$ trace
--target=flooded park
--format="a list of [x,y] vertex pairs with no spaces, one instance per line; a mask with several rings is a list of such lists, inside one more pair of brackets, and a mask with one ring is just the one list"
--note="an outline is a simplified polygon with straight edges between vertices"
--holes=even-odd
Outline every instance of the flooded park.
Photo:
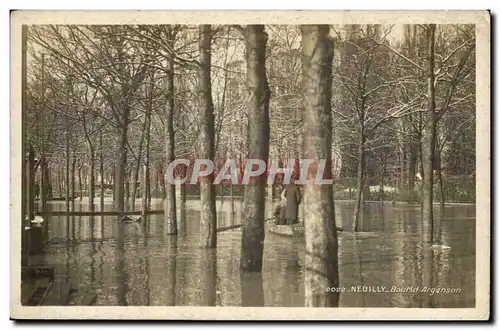
[[470,308],[476,307],[476,257],[476,225],[476,192],[476,162],[475,29],[473,24],[210,25],[170,24],[134,25],[23,25],[19,32],[22,40],[22,112],[23,130],[20,157],[21,216],[16,221],[21,224],[21,306],[184,306]]
[[[116,216],[45,216],[46,243],[45,252],[30,256],[28,264],[54,267],[54,285],[60,295],[66,284],[77,292],[76,296],[90,293],[94,295],[93,304],[107,306],[253,306],[304,307],[304,238],[280,236],[265,232],[263,272],[240,274],[239,263],[241,244],[241,230],[237,228],[218,232],[217,249],[199,249],[198,244],[200,221],[199,201],[187,199],[186,228],[177,237],[166,234],[166,225],[163,214],[149,214],[143,224],[135,223],[126,224],[118,221]],[[339,268],[340,286],[351,292],[351,287],[364,287],[357,292],[340,293],[340,307],[412,307],[462,308],[475,306],[475,205],[447,205],[442,211],[436,208],[435,227],[439,243],[446,247],[439,249],[423,248],[421,241],[420,205],[404,203],[367,203],[358,234],[347,231],[339,233]],[[235,201],[235,217],[231,220],[228,201],[218,200],[218,228],[241,224],[241,204]],[[335,205],[336,221],[339,227],[350,228],[354,208],[351,202],[338,201]],[[405,292],[404,288],[426,287],[455,289],[456,293],[432,294],[421,292]],[[62,210],[65,203],[51,202],[50,211]],[[75,201],[75,211],[85,211],[89,206]],[[152,201],[153,209],[161,208],[161,201]],[[389,292],[393,286],[404,292]],[[383,286],[388,292],[379,292]]]

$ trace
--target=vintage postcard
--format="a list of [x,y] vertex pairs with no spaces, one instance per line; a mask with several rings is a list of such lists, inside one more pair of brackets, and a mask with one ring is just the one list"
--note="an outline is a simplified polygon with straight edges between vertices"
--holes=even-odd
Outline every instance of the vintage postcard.
[[17,11],[11,13],[11,319],[360,320],[488,320],[490,313],[490,19],[489,11]]

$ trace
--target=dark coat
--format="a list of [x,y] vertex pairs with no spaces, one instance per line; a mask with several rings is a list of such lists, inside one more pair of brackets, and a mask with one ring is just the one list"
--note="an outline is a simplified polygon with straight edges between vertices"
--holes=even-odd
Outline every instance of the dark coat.
[[296,223],[298,219],[298,213],[299,209],[298,208],[301,201],[302,196],[300,190],[298,186],[294,184],[290,184],[285,188],[286,208],[285,213],[285,217],[290,225],[291,224]]
[[279,204],[276,208],[274,214],[275,220],[276,218],[275,224],[282,225],[286,224],[285,213],[285,206],[281,204]]

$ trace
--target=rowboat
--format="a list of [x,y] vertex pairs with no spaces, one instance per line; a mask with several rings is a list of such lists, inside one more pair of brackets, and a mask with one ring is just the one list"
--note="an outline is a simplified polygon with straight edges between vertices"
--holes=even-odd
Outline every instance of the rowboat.
[[[271,221],[266,221],[266,230],[271,233],[276,235],[292,237],[303,237],[304,235],[304,227],[303,223],[299,223],[292,225],[278,225],[274,223]],[[343,231],[343,228],[339,227],[336,227],[337,231]]]
[[125,215],[119,220],[123,223],[136,223],[144,221],[142,216],[129,215]]

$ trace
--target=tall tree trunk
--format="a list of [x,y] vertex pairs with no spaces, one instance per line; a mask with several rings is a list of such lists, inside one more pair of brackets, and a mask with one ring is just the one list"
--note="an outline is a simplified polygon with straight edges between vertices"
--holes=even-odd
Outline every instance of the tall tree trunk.
[[[418,146],[419,150],[420,157],[419,160],[419,167],[420,165],[419,173],[421,173],[422,181],[423,181],[424,171],[424,158],[423,154],[424,152],[424,148],[422,140],[424,135],[424,126],[423,124],[424,120],[423,115],[420,111],[419,116],[419,129],[420,129]],[[423,197],[424,193],[423,192],[424,186],[423,182],[422,183],[421,181],[419,192],[420,202],[422,209],[423,207]]]
[[443,209],[444,209],[445,205],[445,195],[443,178],[442,171],[440,163],[439,166],[437,170],[437,173],[440,190],[440,208]]
[[[42,134],[41,145],[40,166],[41,172],[40,181],[40,194],[41,208],[44,212],[46,208],[48,184],[47,171],[47,161],[45,155],[45,127],[42,127],[43,132]],[[41,59],[41,89],[42,117],[44,122],[45,106],[45,54],[42,54]]]
[[137,192],[139,177],[140,163],[141,165],[140,159],[141,159],[138,155],[138,158],[134,167],[132,170],[131,181],[132,179],[131,188],[130,199],[131,209],[135,211],[135,201],[137,197]]
[[384,203],[384,179],[386,167],[386,158],[384,152],[382,151],[380,155],[381,163],[380,172],[380,176],[379,181],[380,179],[379,192],[379,198],[380,202]]
[[128,208],[128,207],[130,200],[130,190],[131,182],[130,184],[131,178],[131,170],[126,170],[125,173],[125,179],[124,177],[125,185],[124,190],[125,212]]
[[[339,293],[326,292],[326,288],[339,287],[338,260],[338,247],[333,198],[333,185],[316,185],[316,177],[317,167],[312,166],[309,171],[304,193],[304,211],[307,216],[304,220],[305,230],[306,255],[305,260],[305,306],[312,307],[338,307],[339,301]],[[326,164],[324,177],[331,178],[331,150],[332,136],[331,99],[333,42],[329,36],[329,26],[323,25],[302,25],[301,30],[302,39],[303,77],[304,108],[303,119],[303,149],[305,158],[318,160],[325,159]]]
[[166,196],[166,187],[165,172],[162,171],[161,174],[160,184],[161,184],[161,197],[165,202]]
[[147,185],[145,184],[147,180],[148,171],[147,168],[147,164],[144,164],[143,167],[142,178],[141,182],[145,183],[141,185],[141,213],[143,216],[148,212],[147,195]]
[[139,175],[140,167],[141,169],[142,151],[145,133],[146,131],[147,120],[145,119],[142,130],[139,144],[137,157],[136,159],[136,163],[133,170],[132,182],[132,186],[131,201],[132,210],[135,210],[135,201],[137,193]]
[[415,182],[417,171],[416,172],[417,166],[418,154],[419,148],[418,133],[415,137],[416,129],[411,121],[416,120],[415,115],[411,114],[408,119],[411,122],[408,124],[409,128],[408,129],[410,133],[408,147],[408,174],[407,183],[409,195],[409,200],[411,201],[415,200]]
[[408,175],[408,183],[407,183],[409,195],[409,200],[414,202],[415,198],[415,184],[417,160],[418,159],[417,154],[418,156],[418,146],[415,145],[415,142],[411,142],[409,150],[409,154]]
[[60,165],[59,167],[58,165],[57,169],[58,185],[58,189],[59,197],[62,197],[63,191],[63,171]]
[[[169,59],[167,64],[168,66],[168,70],[166,80],[166,98],[167,100],[165,110],[165,118],[166,122],[165,127],[165,143],[166,169],[175,158],[175,142],[174,127],[173,123],[174,119],[174,93],[175,89],[174,82],[174,65],[173,60]],[[177,235],[178,229],[176,207],[175,185],[164,178],[163,177],[165,187],[164,212],[167,224],[167,234],[173,235]],[[169,30],[169,43],[173,45],[173,34],[171,30]]]
[[[146,187],[146,201],[148,212],[151,208],[151,174],[149,156],[149,132],[146,136],[146,154],[144,158],[146,165],[146,183],[145,181]],[[148,121],[150,121],[150,118],[148,118]],[[148,132],[149,130],[149,124],[148,126]]]
[[112,174],[110,180],[111,180],[112,190],[112,195],[113,205],[116,205],[116,178],[115,180],[116,172],[116,164],[113,164],[112,167]]
[[116,151],[117,155],[115,162],[114,185],[114,205],[117,211],[125,211],[125,180],[126,174],[127,152],[127,142],[128,126],[129,108],[126,104],[123,109],[122,122],[119,128],[118,134],[117,149]]
[[26,166],[26,185],[25,189],[26,195],[26,214],[24,215],[28,217],[28,222],[34,219],[35,191],[35,167],[34,152],[33,147],[29,143],[27,159],[25,160]]
[[[273,216],[273,199],[275,192],[275,185],[274,181],[267,185],[267,189],[268,211],[268,218],[272,218]],[[276,157],[275,158],[275,154],[272,150],[269,160],[270,162],[274,162]]]
[[234,220],[235,215],[234,200],[234,193],[233,184],[231,181],[230,186],[230,224],[233,225],[234,225],[235,218]]
[[70,155],[69,148],[70,140],[69,127],[68,120],[66,117],[66,130],[67,128],[66,137],[66,153],[65,180],[65,191],[66,211],[69,212],[70,208],[70,202],[69,198],[70,192]]
[[[211,86],[211,45],[212,31],[210,25],[203,25],[199,27],[199,40],[200,62],[198,72],[199,82],[198,91],[200,118],[199,154],[202,159],[214,160],[214,146],[215,141],[213,104]],[[215,248],[217,244],[216,225],[217,227],[215,188],[213,184],[214,177],[212,172],[209,176],[200,178],[201,223],[200,224],[200,237],[199,246],[203,248]]]
[[83,164],[82,162],[78,168],[78,181],[79,195],[79,199],[81,203],[83,196],[83,192],[82,175],[82,170]]
[[73,150],[73,154],[71,166],[71,205],[72,211],[75,211],[74,204],[75,206],[75,186],[76,186],[75,182],[76,162],[76,155],[74,151]]
[[443,211],[445,206],[445,195],[443,179],[442,170],[442,147],[437,137],[438,135],[437,129],[436,127],[435,142],[436,140],[435,146],[436,154],[435,152],[436,161],[435,159],[436,169],[436,173],[438,181],[439,186],[440,198],[440,207],[441,211]]
[[95,207],[94,203],[95,195],[95,152],[92,146],[90,149],[90,163],[89,174],[88,179],[89,177],[88,189],[89,203],[89,207],[90,211],[94,211]]
[[177,192],[177,199],[179,203],[180,204],[176,204],[176,206],[179,211],[178,215],[177,224],[178,232],[180,233],[184,233],[186,228],[186,187],[185,183],[180,185],[176,186]]
[[436,118],[435,107],[435,86],[434,63],[434,56],[435,34],[436,24],[427,25],[427,38],[428,42],[427,55],[428,64],[427,71],[428,84],[427,89],[428,99],[426,125],[424,129],[423,154],[422,153],[423,169],[423,199],[422,208],[423,236],[425,242],[433,242],[433,174],[435,146]]
[[153,188],[155,192],[154,196],[156,199],[159,198],[159,172],[155,167],[154,172],[154,188]]
[[365,166],[365,134],[363,125],[361,125],[359,134],[358,151],[358,159],[357,182],[356,201],[354,214],[353,225],[353,231],[356,232],[359,230],[359,219],[363,216],[364,202],[363,193],[364,195],[364,189],[365,181],[364,183],[365,172],[364,174]]
[[[250,98],[248,108],[248,150],[247,159],[260,159],[267,165],[269,156],[269,137],[270,133],[269,118],[269,112],[270,92],[266,72],[266,46],[268,38],[263,25],[248,25],[245,30],[247,75],[247,81],[250,92]],[[264,230],[265,210],[265,195],[267,172],[245,186],[244,195],[244,212],[240,266],[244,271],[262,271],[263,247],[265,234]]]
[[105,193],[104,186],[104,175],[105,177],[104,168],[104,164],[103,143],[103,134],[101,129],[99,136],[100,155],[100,159],[99,170],[101,176],[100,191],[100,211],[103,212],[104,210],[104,191]]
[[47,160],[44,155],[43,157],[42,155],[40,169],[41,167],[41,190],[40,196],[41,206],[41,210],[44,211],[46,210],[48,196],[49,186],[49,181],[48,164]]

